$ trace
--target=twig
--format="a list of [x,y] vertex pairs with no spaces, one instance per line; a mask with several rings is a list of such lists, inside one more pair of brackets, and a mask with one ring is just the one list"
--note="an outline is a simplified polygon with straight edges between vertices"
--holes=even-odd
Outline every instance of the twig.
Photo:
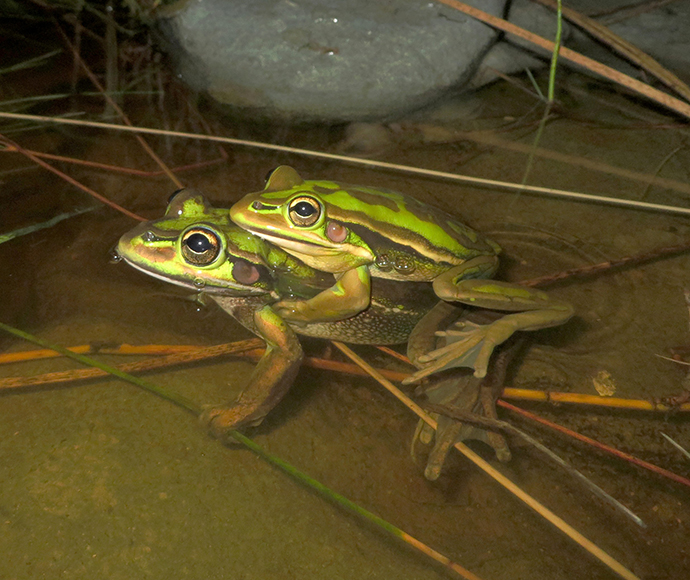
[[566,270],[555,274],[551,274],[518,282],[521,285],[533,287],[538,286],[543,286],[558,281],[573,277],[581,277],[587,275],[592,275],[604,271],[642,263],[690,251],[690,242],[685,243],[653,249],[653,250],[613,260]]
[[662,432],[659,433],[670,443],[684,455],[686,456],[686,458],[690,459],[690,452],[689,452],[672,438],[666,434]]
[[[659,163],[653,174],[653,179],[655,179],[665,165],[680,151],[684,149],[687,145],[683,145],[675,148],[662,159]],[[642,200],[646,199],[653,184],[651,181],[645,188],[640,198]]]
[[690,480],[667,470],[645,461],[576,432],[515,406],[499,399],[496,404],[521,415],[588,444],[600,450],[653,472],[663,476],[676,482],[690,487]]
[[[633,410],[664,412],[675,411],[690,411],[690,403],[685,402],[685,393],[681,395],[682,399],[676,402],[673,396],[666,402],[624,398],[606,397],[566,392],[550,391],[506,387],[502,389],[501,398],[506,399],[553,403],[554,405],[567,404],[574,404]],[[408,364],[412,365],[411,361],[405,356],[385,347],[376,347],[380,350]],[[388,379],[401,381],[410,376],[408,373],[402,373],[403,379]],[[682,362],[675,359],[668,359],[674,362]]]
[[[98,169],[143,177],[155,177],[166,174],[163,170],[153,171],[149,171],[126,167],[116,166],[102,163],[46,153],[26,149],[24,150],[39,158],[46,159],[90,167]],[[206,167],[225,162],[227,159],[227,154],[214,159],[171,168],[170,171],[177,173]],[[8,148],[1,152],[16,152],[14,149]]]
[[622,513],[642,528],[647,527],[643,520],[629,509],[589,479],[554,452],[533,437],[508,422],[478,415],[453,406],[426,403],[425,407],[430,411],[441,414],[461,422],[473,424],[493,430],[500,430],[522,439],[544,454],[584,485],[595,495]]
[[[575,404],[632,410],[666,412],[673,411],[685,412],[690,411],[690,403],[686,402],[680,404],[668,403],[638,399],[629,399],[529,389],[521,389],[508,387],[503,390],[502,398],[513,400],[522,400],[557,404]],[[77,353],[131,354],[162,354],[195,352],[195,362],[226,354],[240,355],[258,360],[263,353],[263,342],[259,341],[245,345],[241,342],[207,347],[192,346],[154,345],[135,346],[125,345],[120,349],[113,351],[97,346],[84,345],[74,348]],[[96,378],[101,375],[81,374],[93,372],[89,370],[74,370],[70,371],[50,373],[28,377],[8,377],[0,380],[0,392],[4,389],[15,389]],[[359,376],[368,376],[368,373],[356,365],[314,357],[308,357],[303,362],[304,366]],[[166,361],[159,358],[141,361],[134,370],[142,372],[174,365],[185,361],[172,357]],[[0,356],[0,365],[4,362],[20,362],[24,360],[31,360],[33,353],[38,353],[38,358],[45,357],[44,351],[29,351],[21,353],[7,353]],[[378,368],[377,372],[389,380],[399,382],[410,376],[410,373]],[[399,353],[394,353],[397,359],[410,363],[408,359]],[[383,347],[377,347],[386,353],[390,350]],[[232,346],[237,345],[236,351]]]
[[567,393],[552,391],[542,391],[531,389],[505,388],[502,397],[508,399],[547,402],[555,404],[573,404],[630,410],[666,412],[673,411],[690,411],[690,403],[683,403],[677,406],[660,402],[638,399],[633,399],[610,397],[604,397],[597,395],[589,395],[574,393]]
[[[203,347],[191,345],[137,345],[94,342],[89,344],[67,347],[70,351],[82,354],[137,355],[166,355],[197,350]],[[27,351],[6,353],[0,354],[0,364],[7,364],[61,357],[62,355],[51,349],[40,349]],[[257,348],[263,343],[258,342]]]
[[626,20],[657,9],[667,5],[682,0],[639,0],[639,1],[616,6],[612,4],[610,8],[605,9],[603,4],[592,16],[600,19],[601,22],[608,25]]
[[138,221],[146,221],[144,218],[126,209],[111,201],[107,198],[77,181],[21,147],[16,143],[4,136],[0,134],[0,143],[4,144],[6,147],[11,148],[24,155],[40,166],[48,170],[105,204]]
[[512,183],[469,176],[374,160],[255,141],[227,137],[166,130],[144,127],[135,127],[91,121],[87,121],[57,117],[48,117],[19,113],[0,112],[0,118],[7,118],[39,122],[43,123],[47,122],[67,125],[93,127],[102,129],[137,133],[163,135],[232,144],[240,146],[257,148],[317,158],[343,162],[351,164],[429,177],[463,183],[467,183],[480,187],[522,192],[564,198],[576,201],[595,203],[648,211],[685,215],[690,215],[690,208],[650,203],[557,189]]
[[[654,174],[645,173],[615,166],[591,159],[579,156],[571,155],[543,148],[535,148],[534,155],[538,157],[568,164],[638,182],[643,183],[649,186],[653,185],[690,195],[690,185],[681,181],[660,177]],[[518,141],[511,141],[498,137],[494,134],[484,131],[469,132],[455,131],[448,131],[448,139],[463,139],[508,150],[527,154],[532,150],[532,146]],[[420,124],[415,126],[424,131],[429,125]]]
[[[274,455],[270,454],[257,444],[237,431],[231,431],[228,435],[261,457],[329,500],[349,510],[440,563],[449,570],[468,580],[481,580],[478,576],[463,567],[397,527],[327,487],[323,484]],[[0,322],[0,329],[43,347],[52,349],[83,364],[117,377],[176,404],[197,416],[201,414],[201,408],[188,398],[160,387],[142,379],[128,374],[120,370],[80,354],[75,353],[58,345],[52,344]]]
[[[628,580],[639,580],[639,578],[608,554],[589,540],[567,523],[521,489],[463,443],[457,442],[454,447],[479,467],[488,475],[503,486],[540,515],[619,575]],[[348,347],[342,343],[333,341],[334,345],[353,361],[364,369],[385,388],[433,429],[437,429],[437,422],[431,417],[418,405],[378,373]]]
[[[614,82],[647,97],[685,117],[690,119],[690,104],[684,102],[618,71],[565,47],[561,47],[559,53],[561,57],[581,66]],[[455,0],[438,0],[442,3],[467,14],[500,30],[510,33],[552,52],[555,43],[521,28],[511,23],[466,4]]]
[[[104,89],[96,77],[83,60],[59,24],[55,21],[55,25],[64,42],[70,49],[74,57],[80,64],[82,68],[92,82],[103,95],[103,96],[110,105],[118,114],[127,127],[133,127],[132,123],[124,112]],[[146,142],[141,135],[136,135],[136,138],[147,153],[160,167],[174,184],[178,188],[182,188],[183,184],[170,170],[167,166]]]
[[[251,339],[232,343],[219,345],[212,347],[194,349],[194,350],[121,365],[117,367],[121,372],[126,373],[149,371],[174,365],[187,364],[214,357],[223,355],[245,353],[263,346],[263,342],[258,339]],[[11,377],[0,380],[0,392],[52,384],[66,383],[81,380],[100,378],[108,375],[109,373],[98,368],[88,368],[66,371],[49,373],[28,377]],[[73,356],[84,356],[78,353],[69,351]]]
[[0,235],[0,244],[11,240],[40,230],[49,228],[65,220],[82,214],[88,212],[93,211],[97,207],[85,207],[69,212],[63,213],[45,221],[11,231]]
[[[674,74],[644,52],[615,33],[605,25],[574,10],[566,7],[562,7],[562,13],[565,18],[583,29],[596,38],[605,43],[625,58],[636,64],[654,76],[687,100],[690,100],[690,87]],[[535,0],[548,8],[555,9],[556,0]]]
[[[205,360],[225,355],[242,355],[256,360],[260,359],[264,351],[264,343],[256,338],[248,340],[208,347],[181,347],[173,354],[121,365],[116,367],[125,372],[145,372],[177,365]],[[73,370],[46,373],[29,377],[8,377],[0,379],[0,392],[34,387],[68,383],[104,377],[104,373],[95,369],[77,369]],[[359,376],[367,376],[366,372],[354,365],[337,361],[308,357],[303,362],[304,366]],[[401,381],[410,374],[380,368],[379,372],[390,380]],[[30,353],[13,353],[4,356],[13,357],[9,362],[17,362],[28,359]],[[72,351],[80,354],[84,352],[95,353],[94,349],[88,346],[76,348]],[[160,354],[170,347],[165,346],[157,353]],[[137,354],[151,354],[151,352],[137,352]],[[96,352],[106,353],[108,351],[99,349]]]

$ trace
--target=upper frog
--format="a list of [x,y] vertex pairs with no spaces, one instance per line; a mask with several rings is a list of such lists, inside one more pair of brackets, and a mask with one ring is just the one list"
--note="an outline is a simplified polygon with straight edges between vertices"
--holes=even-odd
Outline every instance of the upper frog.
[[402,280],[430,281],[449,269],[477,256],[497,256],[501,250],[497,244],[457,220],[446,212],[395,191],[322,180],[303,180],[292,167],[280,166],[272,172],[263,191],[249,194],[231,208],[230,216],[237,225],[274,243],[316,269],[334,273],[341,273],[362,265],[368,265],[372,276]]
[[440,209],[422,203],[410,196],[388,190],[321,180],[303,180],[294,169],[281,165],[270,176],[263,191],[248,194],[231,208],[230,217],[239,226],[275,244],[312,267],[336,275],[336,283],[309,300],[282,300],[273,307],[282,317],[295,323],[345,319],[367,308],[370,302],[372,277],[433,282],[433,290],[440,299],[511,313],[487,327],[469,330],[457,341],[427,359],[428,364],[415,378],[451,366],[471,366],[477,377],[485,376],[492,351],[517,330],[534,330],[564,323],[573,313],[572,307],[537,290],[499,281],[487,281],[498,269],[499,246]]

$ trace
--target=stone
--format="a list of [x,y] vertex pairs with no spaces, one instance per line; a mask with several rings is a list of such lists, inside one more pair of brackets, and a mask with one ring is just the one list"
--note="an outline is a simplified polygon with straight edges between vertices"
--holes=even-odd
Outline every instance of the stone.
[[[452,88],[461,86],[473,76],[482,58],[499,36],[495,30],[462,13],[437,3],[402,0],[232,0],[193,0],[183,3],[158,23],[182,79],[196,89],[205,91],[219,102],[266,115],[301,121],[345,121],[390,119],[427,105]],[[473,0],[476,6],[495,15],[502,16],[505,0]]]

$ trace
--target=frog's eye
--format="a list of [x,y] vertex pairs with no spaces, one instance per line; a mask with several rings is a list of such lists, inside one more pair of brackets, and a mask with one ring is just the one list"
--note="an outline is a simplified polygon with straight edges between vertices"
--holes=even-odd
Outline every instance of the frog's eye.
[[291,201],[288,208],[288,215],[293,224],[300,227],[308,227],[314,225],[319,219],[322,209],[318,201],[311,197],[305,196],[300,196]]
[[205,228],[196,227],[190,229],[183,234],[181,241],[181,252],[185,260],[192,265],[197,266],[206,266],[214,262],[221,252],[222,248],[221,242],[219,236],[210,230]]

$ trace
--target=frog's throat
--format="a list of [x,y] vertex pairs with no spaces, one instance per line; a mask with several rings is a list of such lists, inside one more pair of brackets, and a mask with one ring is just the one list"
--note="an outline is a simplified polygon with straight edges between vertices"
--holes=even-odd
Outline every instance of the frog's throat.
[[167,274],[160,273],[152,269],[147,268],[125,256],[121,256],[128,265],[156,279],[192,290],[205,292],[211,294],[226,294],[238,296],[257,295],[266,294],[267,290],[260,288],[256,288],[226,281],[223,286],[214,286],[207,284],[201,287],[196,284],[192,281],[172,277]]

